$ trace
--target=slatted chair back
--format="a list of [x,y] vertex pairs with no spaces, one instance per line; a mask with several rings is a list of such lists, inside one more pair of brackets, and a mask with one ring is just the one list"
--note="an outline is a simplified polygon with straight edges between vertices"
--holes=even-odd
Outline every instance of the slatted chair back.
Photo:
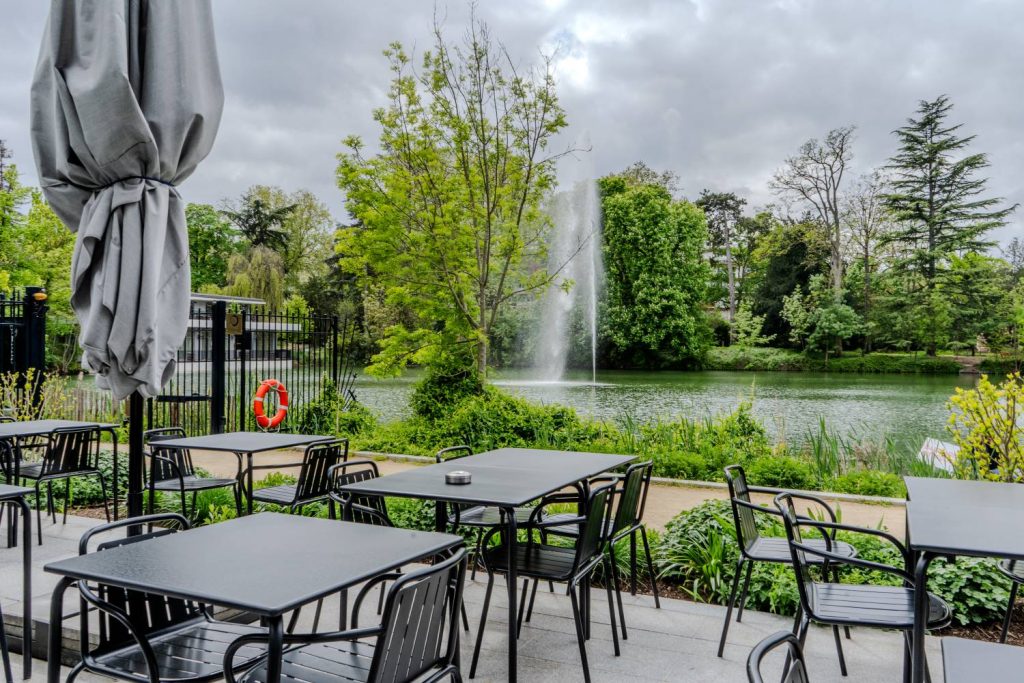
[[446,461],[455,460],[473,455],[472,447],[466,445],[457,445],[439,450],[435,455],[435,459],[438,464]]
[[168,480],[177,480],[179,475],[186,477],[196,475],[190,451],[186,449],[162,447],[160,441],[186,437],[185,429],[178,427],[168,427],[144,431],[144,440],[153,455],[159,457],[150,459],[150,475],[151,481],[156,482]]
[[[393,526],[387,512],[385,499],[381,496],[354,496],[348,492],[339,494],[332,492],[331,497],[342,505],[342,517],[343,521],[382,526]],[[377,478],[379,474],[377,464],[370,460],[354,460],[342,464],[336,467],[333,472],[335,491],[339,487]]]
[[743,467],[739,465],[733,465],[725,468],[725,475],[730,495],[730,499],[734,520],[735,531],[738,545],[745,552],[758,540],[759,535],[755,513],[748,505],[752,504],[749,488]]
[[69,428],[59,429],[50,434],[44,454],[40,476],[46,477],[76,473],[96,469],[98,462],[99,430],[93,426],[84,428]]
[[814,616],[813,591],[814,580],[810,570],[810,564],[804,551],[799,546],[803,541],[797,514],[792,495],[787,493],[783,493],[775,496],[775,503],[782,515],[793,562],[797,575],[798,592],[802,609],[805,615]]
[[784,673],[781,683],[809,683],[809,678],[799,640],[792,632],[782,631],[769,636],[756,645],[749,656],[747,664],[748,679],[749,683],[765,683],[760,670],[763,659],[778,647],[787,646],[789,657],[787,658],[788,668]]
[[652,475],[653,465],[652,460],[631,465],[627,470],[622,480],[622,486],[615,510],[611,532],[613,538],[619,534],[635,528],[641,524],[647,493]]
[[311,444],[305,449],[304,458],[296,486],[296,493],[295,500],[299,502],[326,498],[331,488],[329,470],[334,466],[347,461],[349,443],[348,439],[337,439]]
[[593,489],[588,498],[584,516],[585,521],[580,530],[576,546],[576,554],[574,560],[574,573],[588,567],[603,558],[604,546],[607,537],[604,532],[610,522],[615,484],[607,484]]
[[458,645],[458,619],[467,564],[467,552],[461,548],[451,557],[427,568],[400,576],[388,592],[382,619],[383,630],[377,642],[367,681],[374,683],[389,683],[415,680],[429,671],[451,665],[456,657]]
[[[202,608],[194,603],[182,600],[99,583],[90,587],[109,611],[98,610],[98,638],[91,642],[88,612],[84,598],[80,612],[81,648],[83,656],[96,656],[136,644],[135,637],[154,635],[170,627],[202,617]],[[183,516],[172,513],[161,513],[105,524],[89,530],[80,538],[79,555],[88,554],[90,542],[95,536],[126,527],[145,525],[149,527],[149,532],[107,540],[96,545],[95,553],[171,534],[189,528],[189,522]],[[109,612],[120,611],[130,624],[130,628]],[[151,526],[157,524],[168,526]]]

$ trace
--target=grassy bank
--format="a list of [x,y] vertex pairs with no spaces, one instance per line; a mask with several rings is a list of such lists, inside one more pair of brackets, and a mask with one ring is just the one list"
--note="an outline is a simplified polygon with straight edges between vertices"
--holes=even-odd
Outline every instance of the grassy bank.
[[704,369],[735,371],[821,371],[847,373],[941,374],[958,374],[962,366],[951,357],[930,357],[919,355],[892,353],[871,353],[863,356],[858,352],[850,352],[842,356],[825,359],[786,349],[751,347],[715,347],[708,352],[704,365]]

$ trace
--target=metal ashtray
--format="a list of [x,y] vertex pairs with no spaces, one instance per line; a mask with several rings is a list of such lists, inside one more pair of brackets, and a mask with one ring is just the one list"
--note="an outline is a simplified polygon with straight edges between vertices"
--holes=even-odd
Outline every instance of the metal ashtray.
[[459,470],[447,472],[445,475],[446,484],[453,485],[465,485],[471,483],[471,473],[467,471]]

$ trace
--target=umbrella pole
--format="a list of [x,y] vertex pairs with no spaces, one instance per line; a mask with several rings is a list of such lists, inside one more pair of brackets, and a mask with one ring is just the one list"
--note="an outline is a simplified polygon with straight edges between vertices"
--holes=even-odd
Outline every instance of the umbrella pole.
[[137,391],[131,394],[129,398],[129,419],[128,479],[126,500],[128,517],[142,516],[143,512],[142,500],[144,455],[143,450],[143,431],[144,397]]

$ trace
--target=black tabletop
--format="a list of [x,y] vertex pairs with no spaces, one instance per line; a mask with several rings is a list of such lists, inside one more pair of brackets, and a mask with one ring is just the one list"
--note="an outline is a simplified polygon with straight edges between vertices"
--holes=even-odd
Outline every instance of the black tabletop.
[[33,489],[24,487],[0,484],[0,500],[9,500],[25,496],[29,494],[34,493]]
[[1019,532],[1024,526],[1024,486],[1017,484],[977,481],[905,477],[908,492],[907,515],[908,539],[912,549],[940,554],[963,555],[1024,559],[1024,536]]
[[240,453],[255,453],[295,447],[333,439],[330,436],[255,432],[230,432],[220,434],[160,440],[161,447],[191,449]]
[[27,420],[29,421],[7,422],[0,423],[0,438],[20,438],[47,435],[58,429],[73,428],[86,428],[90,427],[108,429],[118,425],[105,423],[86,421],[58,420]]
[[53,562],[44,566],[47,572],[206,603],[246,610],[265,616],[275,616],[398,567],[447,550],[464,542],[460,536],[382,527],[276,513],[261,513],[94,553]]
[[[632,461],[635,456],[526,449],[501,449],[438,464],[410,469],[343,487],[345,490],[380,495],[449,501],[459,503],[495,505],[505,507],[522,506],[547,494]],[[450,485],[445,482],[445,472],[464,469],[472,474],[472,482],[466,485]]]
[[981,681],[996,683],[1003,681],[1019,681],[1024,670],[1024,648],[1010,645],[948,637],[943,637],[942,647],[945,683],[974,683]]

